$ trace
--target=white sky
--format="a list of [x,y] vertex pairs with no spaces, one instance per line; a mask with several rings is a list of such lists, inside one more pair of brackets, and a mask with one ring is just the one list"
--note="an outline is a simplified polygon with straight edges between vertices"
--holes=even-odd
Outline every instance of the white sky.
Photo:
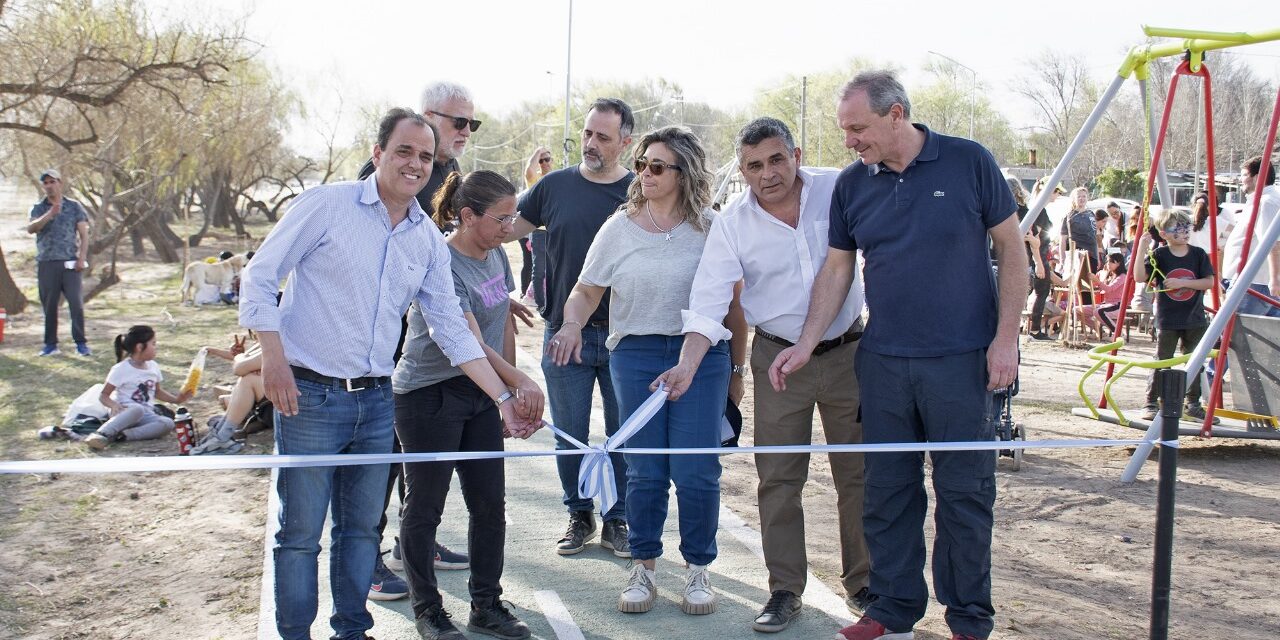
[[[1107,82],[1130,47],[1143,41],[1141,24],[1238,32],[1280,28],[1280,15],[1271,1],[1247,0],[1218,4],[1201,0],[1077,0],[1072,2],[923,0],[918,2],[811,0],[705,2],[697,0],[642,0],[635,2],[576,0],[573,5],[572,80],[662,77],[681,84],[687,98],[721,107],[746,106],[757,88],[774,83],[785,74],[829,71],[857,55],[907,68],[907,84],[935,50],[973,68],[998,105],[1019,126],[1026,124],[1027,110],[1006,90],[1009,80],[1026,69],[1024,62],[1049,48],[1082,57],[1098,78]],[[495,0],[412,1],[356,0],[234,0],[221,5],[228,14],[249,13],[248,35],[264,45],[264,56],[301,90],[314,110],[333,110],[339,90],[348,112],[357,104],[388,102],[415,107],[421,86],[434,79],[452,79],[470,87],[481,109],[501,114],[524,100],[564,96],[568,0],[501,1]],[[1280,79],[1279,42],[1238,48],[1264,77]],[[186,14],[195,3],[190,0],[149,0],[162,13]]]

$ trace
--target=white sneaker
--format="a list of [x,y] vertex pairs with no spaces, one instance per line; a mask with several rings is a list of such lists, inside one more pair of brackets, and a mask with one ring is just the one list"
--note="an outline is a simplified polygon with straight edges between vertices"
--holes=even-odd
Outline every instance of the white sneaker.
[[625,613],[643,613],[651,610],[656,599],[655,571],[646,569],[643,564],[637,562],[633,566],[629,576],[628,583],[621,593],[618,599],[618,610]]
[[681,609],[684,613],[692,615],[703,615],[713,613],[716,608],[718,597],[709,584],[709,574],[707,566],[689,565],[687,570],[686,583]]

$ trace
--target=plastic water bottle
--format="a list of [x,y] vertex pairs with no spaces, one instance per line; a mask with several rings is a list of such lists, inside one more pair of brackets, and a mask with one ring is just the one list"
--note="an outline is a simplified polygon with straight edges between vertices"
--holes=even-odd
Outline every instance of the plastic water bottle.
[[178,441],[179,451],[179,455],[189,455],[194,443],[194,430],[192,417],[186,407],[179,407],[175,415],[175,433]]

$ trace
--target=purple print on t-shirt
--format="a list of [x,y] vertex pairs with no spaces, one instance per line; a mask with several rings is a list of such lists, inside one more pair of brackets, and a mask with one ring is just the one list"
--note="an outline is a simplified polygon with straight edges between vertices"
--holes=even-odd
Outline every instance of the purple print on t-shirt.
[[502,273],[492,278],[483,282],[476,288],[476,292],[480,297],[486,308],[491,308],[503,302],[506,297],[505,284],[505,277]]

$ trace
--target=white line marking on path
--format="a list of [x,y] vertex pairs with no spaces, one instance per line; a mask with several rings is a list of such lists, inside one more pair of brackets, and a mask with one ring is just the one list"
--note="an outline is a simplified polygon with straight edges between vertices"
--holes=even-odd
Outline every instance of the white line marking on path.
[[556,636],[560,640],[584,640],[584,635],[556,592],[551,590],[544,590],[535,592],[535,598],[546,619]]

